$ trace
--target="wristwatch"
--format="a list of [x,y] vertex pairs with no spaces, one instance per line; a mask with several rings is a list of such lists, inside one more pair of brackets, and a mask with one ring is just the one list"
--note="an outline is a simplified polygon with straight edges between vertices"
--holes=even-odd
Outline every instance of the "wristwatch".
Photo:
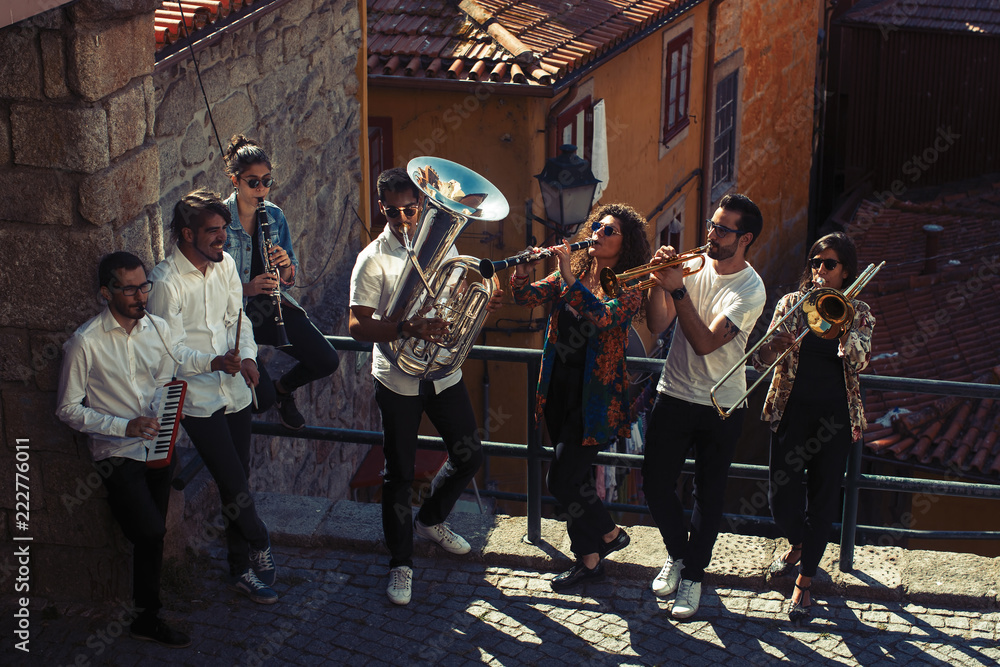
[[680,301],[684,299],[687,294],[686,288],[682,286],[670,292],[671,296],[674,301]]

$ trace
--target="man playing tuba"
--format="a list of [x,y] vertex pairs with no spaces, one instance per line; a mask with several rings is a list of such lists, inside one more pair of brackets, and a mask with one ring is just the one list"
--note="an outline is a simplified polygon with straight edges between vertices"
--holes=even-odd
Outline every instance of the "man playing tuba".
[[[405,605],[411,600],[413,533],[433,541],[450,553],[466,554],[471,545],[443,523],[483,460],[474,412],[459,368],[437,380],[422,380],[402,372],[386,358],[378,344],[373,349],[372,372],[375,379],[375,396],[382,415],[386,463],[382,491],[382,518],[384,534],[390,554],[390,579],[386,594],[394,604]],[[361,252],[352,271],[350,294],[350,334],[360,342],[390,343],[406,336],[433,342],[448,332],[448,322],[427,312],[395,321],[382,318],[408,260],[405,244],[415,231],[422,194],[402,167],[382,172],[377,183],[380,210],[388,220],[384,231]],[[449,457],[444,469],[447,473],[425,501],[414,519],[410,503],[419,425],[425,412],[445,442]],[[486,309],[490,312],[499,307],[501,292],[494,292]],[[449,258],[459,254],[452,245]]]

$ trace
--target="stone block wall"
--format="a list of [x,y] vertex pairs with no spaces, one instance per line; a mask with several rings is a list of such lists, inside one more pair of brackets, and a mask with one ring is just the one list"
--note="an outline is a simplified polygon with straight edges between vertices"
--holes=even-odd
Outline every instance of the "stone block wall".
[[[347,335],[349,276],[361,244],[358,210],[362,165],[360,150],[361,106],[355,69],[364,34],[356,0],[292,0],[266,15],[227,34],[195,55],[218,134],[224,147],[233,134],[242,133],[261,142],[272,160],[276,184],[269,197],[287,214],[300,269],[293,295],[304,305],[317,328],[329,335]],[[161,216],[168,224],[175,201],[195,187],[207,186],[227,197],[232,190],[201,92],[191,56],[157,66],[153,79],[156,113],[154,133],[159,152]],[[367,446],[254,436],[252,489],[335,498],[347,498],[349,480],[367,451]],[[298,406],[310,425],[370,429],[379,429],[368,356],[358,365],[354,353],[341,353],[341,368],[330,378],[313,383],[295,393]],[[292,359],[267,347],[263,355],[274,378],[293,365]],[[188,506],[183,515],[196,522],[205,509]],[[262,418],[277,422],[273,411]]]
[[[96,270],[99,257],[114,250],[129,250],[151,265],[156,253],[150,239],[160,234],[159,157],[153,134],[153,0],[82,0],[0,29],[0,176],[8,186],[0,202],[0,257],[5,273],[0,285],[0,431],[3,435],[0,464],[0,533],[8,546],[10,536],[30,536],[30,596],[94,600],[129,596],[128,547],[108,510],[99,473],[92,468],[85,439],[59,423],[54,414],[62,342],[82,323],[104,307],[98,296]],[[28,462],[29,519],[25,528],[16,514],[14,462]],[[12,548],[0,555],[0,593],[13,592]]]

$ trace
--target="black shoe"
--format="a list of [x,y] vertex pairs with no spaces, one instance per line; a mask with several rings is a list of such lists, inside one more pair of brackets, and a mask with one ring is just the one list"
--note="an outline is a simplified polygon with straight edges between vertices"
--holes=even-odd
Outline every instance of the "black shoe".
[[588,568],[579,560],[571,569],[556,576],[551,582],[551,588],[555,591],[559,591],[574,586],[587,580],[596,580],[604,577],[604,573],[603,564],[599,562],[597,566],[593,569]]
[[130,636],[138,640],[154,642],[167,647],[176,648],[184,648],[190,646],[192,642],[187,635],[171,628],[158,618],[151,622],[145,623],[136,620],[130,627]]
[[619,535],[610,542],[603,543],[598,551],[602,559],[612,553],[626,548],[630,543],[630,538],[624,529],[619,529]]
[[278,410],[280,420],[283,425],[292,430],[301,430],[305,425],[305,419],[296,407],[292,393],[285,394],[279,391],[275,382],[276,405]]
[[787,613],[789,620],[794,623],[799,623],[809,617],[811,609],[811,598],[809,604],[802,605],[802,598],[808,593],[811,586],[802,587],[797,582],[793,585],[801,591],[799,601],[788,600]]

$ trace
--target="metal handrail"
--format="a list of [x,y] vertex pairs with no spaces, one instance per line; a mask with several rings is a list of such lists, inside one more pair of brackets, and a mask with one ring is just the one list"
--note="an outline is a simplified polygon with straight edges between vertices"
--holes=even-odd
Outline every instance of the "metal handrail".
[[[841,546],[840,569],[846,573],[852,570],[857,533],[872,534],[890,533],[901,536],[946,539],[998,539],[1000,531],[931,531],[900,527],[890,528],[857,524],[858,493],[861,489],[1000,499],[1000,485],[864,474],[860,470],[863,441],[854,442],[848,458],[843,521],[841,525]],[[541,487],[541,465],[552,458],[552,452],[541,446],[541,427],[529,418],[527,444],[484,441],[483,447],[486,454],[526,459],[528,468],[526,494],[481,490],[480,494],[505,499],[525,501],[527,505],[527,542],[536,544],[541,538],[541,505],[554,499],[543,498]],[[895,391],[928,394],[1000,399],[1000,385],[866,375],[861,375],[862,398],[866,390]],[[382,443],[382,432],[309,426],[297,431],[292,431],[277,423],[254,422],[252,428],[255,434],[374,445]],[[540,350],[491,346],[475,346],[468,358],[527,364],[527,415],[534,415],[535,385],[541,362]],[[596,463],[632,468],[641,468],[643,456],[600,451]],[[733,463],[730,469],[730,477],[759,480],[768,480],[768,466]],[[326,336],[339,351],[371,352],[372,345],[340,336]],[[627,357],[628,368],[657,373],[662,368],[663,360]],[[741,525],[774,526],[769,519],[753,516],[725,515]],[[445,451],[444,443],[438,437],[418,436],[418,448]],[[182,488],[197,471],[191,462],[175,480],[175,488]],[[605,503],[612,510],[648,513],[646,507],[612,503]],[[682,471],[694,472],[694,459],[686,459]],[[756,372],[748,366],[747,371],[752,378]]]

